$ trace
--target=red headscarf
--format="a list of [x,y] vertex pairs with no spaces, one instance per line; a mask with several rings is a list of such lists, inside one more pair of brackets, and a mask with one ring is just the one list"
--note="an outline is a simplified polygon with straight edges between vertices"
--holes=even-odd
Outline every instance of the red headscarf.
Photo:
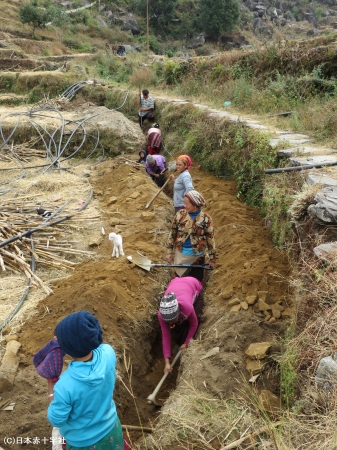
[[190,168],[192,164],[192,160],[190,156],[188,155],[181,155],[177,157],[177,160],[181,161],[186,167],[186,169],[188,169]]

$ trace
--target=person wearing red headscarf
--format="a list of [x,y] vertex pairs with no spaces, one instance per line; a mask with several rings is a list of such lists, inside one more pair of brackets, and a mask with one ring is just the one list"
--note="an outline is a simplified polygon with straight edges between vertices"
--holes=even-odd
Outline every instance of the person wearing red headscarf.
[[194,189],[192,179],[189,170],[192,164],[192,159],[187,155],[179,155],[176,161],[176,170],[178,173],[176,180],[173,174],[170,179],[174,180],[174,192],[173,196],[175,213],[184,208],[184,195],[188,192]]

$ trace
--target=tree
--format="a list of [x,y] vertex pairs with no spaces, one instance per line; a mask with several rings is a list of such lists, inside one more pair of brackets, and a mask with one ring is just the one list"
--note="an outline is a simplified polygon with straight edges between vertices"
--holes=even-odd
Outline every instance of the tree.
[[48,15],[45,9],[38,6],[37,0],[31,0],[30,2],[20,6],[19,13],[20,21],[24,24],[29,24],[32,28],[32,34],[34,38],[36,28],[44,28],[48,20]]
[[226,31],[232,31],[238,23],[240,12],[237,0],[199,0],[200,25],[209,37],[217,39]]
[[[149,10],[149,22],[151,29],[155,31],[159,34],[165,37],[166,35],[170,33],[170,26],[172,23],[172,21],[175,17],[175,9],[177,5],[178,0],[155,0],[157,1],[148,0]],[[135,12],[142,16],[146,19],[146,8],[147,2],[144,0],[132,0],[131,5]]]
[[155,30],[160,34],[165,33],[169,33],[169,27],[172,22],[171,22],[175,17],[175,10],[177,2],[176,0],[155,0],[157,1],[149,3],[149,19],[151,27]]
[[47,14],[52,24],[53,25],[57,27],[64,27],[71,24],[71,19],[68,14],[65,13],[62,9],[51,6],[47,8]]
[[198,4],[197,0],[180,0],[176,9],[176,14],[179,20],[179,22],[172,26],[173,34],[176,39],[179,38],[187,41],[193,37],[193,35],[200,31],[200,29],[198,21],[198,17],[196,13]]

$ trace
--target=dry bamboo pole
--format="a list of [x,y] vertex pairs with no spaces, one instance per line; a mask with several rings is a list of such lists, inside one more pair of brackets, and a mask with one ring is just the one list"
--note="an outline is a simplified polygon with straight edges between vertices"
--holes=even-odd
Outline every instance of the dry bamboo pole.
[[[53,256],[52,259],[56,261],[60,261],[58,262],[62,263],[64,262],[69,264],[72,265],[76,265],[76,263],[63,259],[59,258],[55,256]],[[39,254],[49,257],[47,256],[51,256],[47,253],[49,252],[46,252],[41,250],[40,249]]]
[[6,258],[6,256],[3,256],[4,263],[7,265],[5,267],[9,268],[10,270],[14,271],[18,274],[21,274],[21,272],[17,270],[17,267],[13,265],[13,261],[10,259]]
[[3,271],[6,271],[6,268],[4,264],[4,261],[1,255],[0,256],[0,265]]
[[153,432],[153,428],[147,427],[138,426],[128,425],[122,425],[122,429],[132,431],[139,431],[148,433],[152,433]]
[[5,255],[16,260],[20,266],[24,269],[25,273],[28,272],[33,278],[43,289],[48,295],[53,292],[50,288],[46,286],[44,282],[37,276],[32,272],[28,264],[20,258],[12,253],[8,252],[2,248],[1,247],[0,252]]
[[272,423],[264,427],[260,428],[260,429],[245,436],[233,442],[232,443],[220,448],[220,450],[231,450],[236,448],[240,446],[241,444],[242,443],[248,439],[255,437],[263,433],[265,433],[269,431],[275,427],[281,424],[281,422],[279,421],[275,423]]
[[[56,262],[52,262],[44,261],[43,264],[45,266],[52,267],[58,269],[63,269],[74,270],[74,267],[72,266],[70,266]],[[42,264],[41,261],[40,264]]]
[[25,246],[27,251],[31,254],[33,255],[37,262],[38,260],[39,262],[39,256],[37,254],[31,247],[24,243]]

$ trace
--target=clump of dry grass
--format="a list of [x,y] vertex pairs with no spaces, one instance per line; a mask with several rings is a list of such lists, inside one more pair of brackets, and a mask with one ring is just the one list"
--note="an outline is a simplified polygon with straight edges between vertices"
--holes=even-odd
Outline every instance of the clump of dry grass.
[[141,68],[134,69],[130,77],[129,78],[129,82],[132,86],[144,88],[147,86],[151,86],[155,84],[156,80],[156,76],[155,73],[151,67],[139,67]]
[[297,355],[297,368],[300,374],[305,377],[307,382],[314,376],[318,363],[321,358],[330,354],[337,350],[337,304],[336,300],[337,294],[337,275],[329,267],[325,267],[318,261],[316,261],[312,258],[311,262],[307,260],[302,269],[306,274],[302,274],[302,282],[297,284],[298,315],[296,324],[297,332],[296,336],[290,341],[289,347],[295,347]]
[[[336,419],[335,414],[337,398],[337,392],[327,394],[318,389],[315,382],[315,374],[321,358],[331,355],[337,350],[337,276],[332,267],[324,264],[313,256],[311,249],[314,244],[324,240],[324,235],[319,235],[311,222],[310,227],[303,225],[299,228],[299,239],[302,247],[296,275],[291,283],[296,289],[297,315],[290,331],[294,335],[287,343],[286,350],[282,357],[283,367],[289,373],[283,373],[283,377],[293,384],[291,408],[284,413],[283,420],[284,426],[282,434],[290,448],[315,450],[319,449],[332,450],[336,448],[337,437],[335,423]],[[297,375],[292,379],[288,377],[292,371]]]
[[147,437],[146,441],[136,444],[133,449],[162,450],[169,448],[213,450],[249,449],[260,450],[296,450],[303,449],[316,450],[320,449],[329,450],[336,450],[337,432],[335,427],[337,398],[335,394],[328,399],[319,393],[314,388],[307,392],[306,400],[294,411],[285,409],[280,411],[278,417],[270,415],[264,408],[260,401],[257,393],[251,391],[249,396],[243,395],[239,392],[233,394],[233,398],[224,400],[217,398],[206,392],[201,392],[185,380],[181,378],[182,382],[166,403],[163,409],[153,434]]
[[[335,413],[332,409],[330,412],[308,415],[301,413],[297,414],[291,413],[283,419],[283,424],[282,433],[287,446],[286,448],[290,450],[294,449],[298,450],[302,449],[309,450],[332,450],[336,449],[337,436],[336,423],[336,417]],[[310,400],[312,401],[312,396]]]
[[306,183],[302,186],[302,190],[295,195],[293,203],[289,206],[289,213],[292,219],[298,221],[303,220],[307,215],[307,208],[316,201],[313,201],[317,193],[321,190],[322,186],[318,184],[311,185]]
[[265,449],[292,450],[296,448],[287,444],[289,422],[286,417],[271,418],[262,405],[257,394],[251,391],[250,398],[238,392],[233,394],[232,399],[221,399],[213,396],[208,392],[197,390],[192,384],[181,378],[182,383],[166,403],[153,434],[146,439],[146,443],[139,444],[134,448],[141,449],[146,448],[160,450],[168,448],[192,449],[227,450],[239,448],[252,449]]
[[319,98],[314,98],[308,103],[301,105],[298,109],[298,114],[301,124],[300,130],[306,133],[311,132],[312,135],[322,143],[334,146],[336,142],[337,114],[337,102],[335,97],[328,98],[323,101]]
[[148,448],[158,448],[156,449],[168,448],[174,444],[179,443],[180,448],[201,448],[207,448],[212,450],[230,436],[237,436],[237,429],[242,424],[238,424],[239,418],[243,423],[247,418],[242,420],[246,410],[234,402],[221,400],[213,398],[210,394],[198,391],[190,385],[186,384],[184,389],[180,389],[170,396],[164,407],[156,428],[155,434],[147,439]]

